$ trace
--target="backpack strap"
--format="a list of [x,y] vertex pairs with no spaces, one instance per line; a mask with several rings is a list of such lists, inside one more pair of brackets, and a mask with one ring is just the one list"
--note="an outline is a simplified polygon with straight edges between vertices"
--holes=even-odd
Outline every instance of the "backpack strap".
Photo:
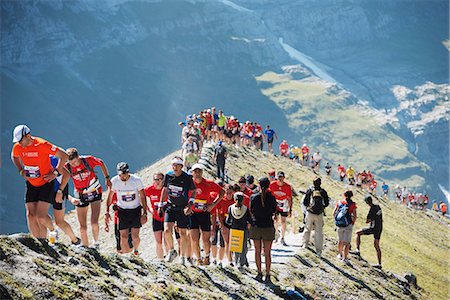
[[[86,157],[85,156],[81,156],[80,158],[85,168],[86,169],[91,172],[95,171],[92,168],[87,161]],[[70,175],[72,176],[73,175],[72,171],[72,167],[71,167],[70,163],[66,163],[66,165],[65,165],[68,170]]]

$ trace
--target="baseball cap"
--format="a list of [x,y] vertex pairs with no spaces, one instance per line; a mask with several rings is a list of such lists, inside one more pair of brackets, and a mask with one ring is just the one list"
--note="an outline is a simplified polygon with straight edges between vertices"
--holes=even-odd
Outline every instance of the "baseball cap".
[[197,169],[203,170],[204,168],[202,164],[197,163],[193,165],[191,169],[193,171]]
[[120,175],[125,174],[129,172],[129,167],[127,163],[125,162],[119,162],[117,165],[117,173]]
[[173,164],[184,165],[183,160],[181,158],[177,157],[176,157],[172,159],[171,164]]
[[282,171],[278,171],[277,176],[277,177],[281,177],[279,176],[284,177],[285,177],[285,173]]
[[31,131],[28,126],[22,124],[15,127],[13,133],[13,143],[19,142],[22,138],[24,136],[30,133]]

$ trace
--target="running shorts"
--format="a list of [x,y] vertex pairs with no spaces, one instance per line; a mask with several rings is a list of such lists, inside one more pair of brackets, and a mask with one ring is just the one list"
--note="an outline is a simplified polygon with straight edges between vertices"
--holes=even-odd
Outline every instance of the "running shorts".
[[169,222],[176,223],[179,228],[188,228],[189,226],[189,216],[185,215],[183,210],[175,209],[174,210],[172,207],[167,209],[165,215],[164,222]]
[[63,207],[64,201],[68,199],[68,193],[69,193],[68,189],[68,185],[67,184],[63,191],[63,198],[62,196],[63,202],[61,203],[57,203],[55,199],[56,199],[56,196],[57,192],[54,192],[54,196],[52,204],[54,210],[63,210]]
[[141,222],[141,206],[138,207],[134,209],[123,209],[119,208],[118,212],[119,224],[119,230],[127,229],[132,228],[140,228],[142,227]]
[[25,201],[26,203],[42,201],[47,202],[51,204],[53,204],[54,198],[54,181],[49,182],[43,185],[38,187],[34,186],[30,183],[27,180],[26,184]]
[[207,232],[211,231],[211,222],[210,213],[208,212],[203,212],[199,213],[196,213],[192,214],[189,218],[190,222],[189,227],[191,229],[200,229],[203,231]]

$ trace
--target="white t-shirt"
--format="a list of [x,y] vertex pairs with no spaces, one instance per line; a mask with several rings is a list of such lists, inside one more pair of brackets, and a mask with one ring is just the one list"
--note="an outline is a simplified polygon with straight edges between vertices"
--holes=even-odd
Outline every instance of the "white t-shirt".
[[117,204],[120,208],[125,209],[132,209],[136,208],[140,206],[140,200],[139,191],[143,190],[144,186],[142,180],[137,176],[133,174],[130,174],[130,178],[126,181],[122,181],[119,176],[114,176],[111,181],[112,183],[112,191],[116,192],[118,201]]

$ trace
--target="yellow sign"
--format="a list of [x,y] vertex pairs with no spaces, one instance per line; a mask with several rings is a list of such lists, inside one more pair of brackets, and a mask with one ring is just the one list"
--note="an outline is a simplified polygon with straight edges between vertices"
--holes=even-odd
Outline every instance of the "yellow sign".
[[244,240],[244,232],[243,230],[231,229],[230,232],[230,250],[231,252],[242,253]]

